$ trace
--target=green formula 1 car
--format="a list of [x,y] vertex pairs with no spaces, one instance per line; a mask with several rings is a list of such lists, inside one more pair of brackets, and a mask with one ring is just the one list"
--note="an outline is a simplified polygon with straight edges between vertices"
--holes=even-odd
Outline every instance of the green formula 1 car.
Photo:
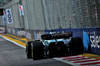
[[26,49],[27,58],[30,59],[31,59],[31,58],[35,60],[40,59],[47,58],[58,57],[72,55],[82,54],[83,52],[83,43],[81,37],[72,37],[72,32],[67,32],[63,33],[59,33],[49,34],[45,34],[41,35],[42,41],[38,40],[34,41],[31,41],[27,42]]

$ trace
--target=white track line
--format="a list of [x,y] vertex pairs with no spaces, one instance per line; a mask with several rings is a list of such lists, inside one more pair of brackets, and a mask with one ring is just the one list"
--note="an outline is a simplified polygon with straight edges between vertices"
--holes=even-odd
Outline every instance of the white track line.
[[75,66],[81,66],[79,64],[73,63],[66,60],[67,61],[63,60],[62,60],[58,58],[52,58],[58,61],[62,61],[61,62],[69,64]]
[[19,44],[14,41],[11,40],[7,38],[2,36],[3,35],[0,35],[1,37],[17,45],[23,48],[27,48],[26,47]]
[[[88,64],[84,66],[90,65],[91,66],[91,63],[97,63],[100,62],[100,60],[97,60],[93,58],[86,57],[78,55],[76,56],[72,56],[72,58],[71,59],[68,57],[55,58],[52,59],[54,59],[68,64],[75,66],[81,66],[81,64]],[[90,59],[90,62],[80,62],[81,61],[86,61],[84,60],[89,61]],[[74,60],[76,59],[80,59],[81,60]],[[79,63],[75,63],[73,62],[78,62],[79,61]],[[62,60],[65,58],[66,60]],[[73,61],[68,61],[71,60],[72,60]],[[95,65],[97,64],[93,64]],[[71,56],[70,55],[70,57],[71,57]],[[80,58],[78,58],[78,57],[79,57]],[[67,58],[68,59],[66,59],[66,58]],[[88,60],[88,58],[89,58],[89,59]],[[91,61],[92,60],[94,61]],[[99,65],[99,64],[98,63],[98,65]]]

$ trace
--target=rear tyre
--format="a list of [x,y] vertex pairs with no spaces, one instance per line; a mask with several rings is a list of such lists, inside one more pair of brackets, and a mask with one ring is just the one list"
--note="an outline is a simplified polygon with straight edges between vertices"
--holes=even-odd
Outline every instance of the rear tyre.
[[84,48],[83,47],[83,43],[81,37],[74,37],[74,39],[73,37],[69,43],[69,48],[71,51],[73,56],[74,55],[83,54]]
[[31,45],[32,41],[28,42],[27,41],[26,50],[27,58],[30,59],[32,58],[31,47]]
[[38,41],[34,41],[36,42],[33,42],[32,51],[32,57],[34,60],[43,59],[44,57],[44,47],[42,43],[43,42]]

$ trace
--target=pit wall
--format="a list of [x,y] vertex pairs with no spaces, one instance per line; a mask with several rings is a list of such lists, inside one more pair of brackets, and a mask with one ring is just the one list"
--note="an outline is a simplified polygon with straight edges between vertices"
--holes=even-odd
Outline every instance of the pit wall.
[[26,32],[26,37],[27,41],[30,41],[41,40],[41,35],[46,33],[44,32],[46,31],[40,30],[25,30]]
[[[80,29],[55,29],[54,31],[58,33],[61,32],[69,32],[69,31],[73,32],[73,37],[81,37],[83,41],[84,47],[84,52],[86,52],[94,54],[100,55],[100,28],[82,28]],[[49,30],[45,30],[46,33],[49,33],[51,31]]]
[[7,27],[6,30],[7,28],[7,33],[10,34],[14,35],[21,38],[25,38],[25,29],[23,28],[15,28]]

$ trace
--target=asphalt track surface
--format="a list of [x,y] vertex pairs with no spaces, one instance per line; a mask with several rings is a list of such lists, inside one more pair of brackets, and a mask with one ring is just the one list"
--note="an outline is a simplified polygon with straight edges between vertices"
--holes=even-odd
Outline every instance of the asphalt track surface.
[[0,66],[71,66],[73,65],[69,65],[69,64],[58,61],[51,58],[52,59],[45,59],[37,60],[27,59],[26,57],[25,48],[23,48],[19,46],[18,46],[11,42],[4,39],[5,38],[0,37]]

